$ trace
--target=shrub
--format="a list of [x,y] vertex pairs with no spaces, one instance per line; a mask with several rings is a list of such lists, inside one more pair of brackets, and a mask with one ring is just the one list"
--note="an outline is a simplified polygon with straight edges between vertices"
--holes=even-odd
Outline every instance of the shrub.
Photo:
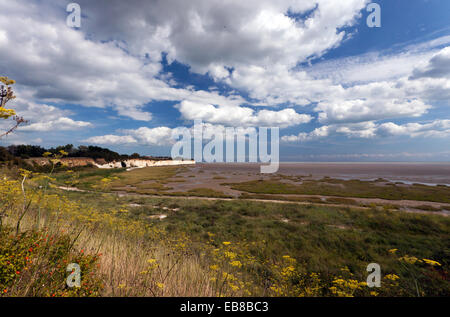
[[[35,296],[39,297],[70,296],[98,296],[102,288],[100,277],[96,273],[98,255],[87,255],[82,251],[75,251],[72,247],[74,242],[68,235],[60,234],[51,234],[48,230],[44,229],[37,231],[31,230],[23,232],[15,236],[11,228],[3,227],[0,233],[0,296]],[[69,288],[66,284],[66,279],[69,274],[66,270],[69,263],[77,263],[81,269],[81,287]]]

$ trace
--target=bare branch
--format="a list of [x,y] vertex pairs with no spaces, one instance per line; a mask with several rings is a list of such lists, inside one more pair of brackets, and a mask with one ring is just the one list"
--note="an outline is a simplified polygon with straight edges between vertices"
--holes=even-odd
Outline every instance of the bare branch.
[[12,118],[16,121],[16,124],[11,128],[2,134],[0,134],[0,138],[1,138],[11,133],[19,127],[19,125],[29,122],[22,117],[20,117],[16,116]]

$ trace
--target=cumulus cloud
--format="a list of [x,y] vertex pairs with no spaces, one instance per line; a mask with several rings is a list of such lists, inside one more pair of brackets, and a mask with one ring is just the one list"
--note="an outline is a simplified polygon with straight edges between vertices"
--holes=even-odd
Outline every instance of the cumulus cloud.
[[329,130],[330,130],[328,126],[322,126],[322,127],[314,129],[313,131],[309,133],[305,133],[303,132],[296,135],[283,136],[281,139],[283,142],[290,142],[309,141],[314,140],[326,137],[329,135]]
[[[275,65],[269,68],[252,65],[234,71],[227,81],[231,86],[248,91],[250,96],[265,105],[284,104],[291,104],[307,106],[313,104],[317,105],[314,110],[318,112],[318,116],[321,123],[342,122],[352,122],[374,120],[384,120],[411,117],[420,117],[428,112],[436,101],[447,104],[450,97],[450,83],[446,69],[450,66],[450,62],[447,58],[449,47],[441,49],[432,45],[449,44],[449,38],[426,46],[430,51],[409,48],[413,51],[383,56],[376,54],[370,54],[339,60],[318,63],[309,68],[291,69]],[[433,77],[418,77],[419,69],[427,69],[428,73],[433,73]],[[436,70],[429,65],[435,65]],[[417,68],[421,64],[426,66]],[[411,76],[414,72],[417,76]]]
[[166,127],[148,128],[146,127],[142,127],[136,130],[129,130],[125,132],[131,133],[134,137],[138,139],[140,143],[144,144],[153,145],[165,145],[170,144],[172,140],[171,140],[173,129]]
[[123,136],[113,135],[106,135],[102,136],[97,136],[91,137],[83,141],[89,143],[103,145],[111,145],[126,144],[130,144],[137,143],[137,141],[131,136],[127,135]]
[[[0,68],[17,81],[20,89],[28,91],[28,101],[37,100],[58,103],[72,104],[90,107],[112,107],[121,115],[140,121],[151,121],[152,114],[144,109],[145,105],[154,100],[179,101],[184,100],[215,102],[226,105],[231,104],[237,106],[246,101],[242,97],[233,95],[223,96],[216,92],[196,91],[189,89],[179,89],[171,87],[171,81],[157,78],[162,68],[160,60],[129,54],[120,41],[95,41],[84,33],[67,27],[64,18],[61,18],[62,5],[45,1],[40,5],[27,6],[24,1],[2,3],[0,14],[0,42],[5,45],[0,45]],[[83,11],[90,6],[86,4]],[[46,12],[45,18],[41,15]],[[90,32],[96,32],[92,28]]]
[[436,120],[426,123],[409,123],[401,125],[391,122],[379,124],[372,121],[352,124],[323,126],[308,133],[301,133],[297,135],[289,135],[281,137],[283,142],[295,142],[310,141],[332,136],[343,135],[350,138],[377,138],[384,137],[405,136],[413,138],[420,137],[433,137],[437,138],[448,137],[450,136],[450,120]]
[[373,120],[379,120],[403,117],[419,117],[428,111],[431,107],[420,100],[396,99],[391,100],[375,99],[355,99],[351,100],[339,100],[322,102],[314,109],[319,112],[319,122],[323,123],[338,122],[357,122]]
[[433,78],[440,78],[445,77],[450,78],[450,47],[446,47],[435,55],[424,65],[414,69],[411,79],[426,78],[424,77]]
[[395,136],[400,135],[400,136],[423,137],[446,137],[450,135],[450,120],[436,120],[429,123],[419,124],[421,123],[410,123],[402,125],[399,125],[391,122],[382,124],[376,127],[376,134],[379,135]]
[[[60,18],[60,10],[64,9],[64,3],[48,0],[37,6],[27,6],[22,0],[2,5],[0,16],[0,39],[7,49],[0,49],[0,63],[18,82],[32,90],[34,99],[70,103],[96,107],[113,107],[119,114],[136,120],[149,121],[153,115],[143,107],[152,100],[164,100],[200,102],[224,106],[231,104],[237,107],[246,102],[244,98],[234,96],[224,97],[215,92],[198,91],[171,88],[170,83],[157,78],[162,68],[161,57],[165,52],[169,61],[177,60],[190,66],[193,72],[208,73],[218,79],[226,79],[232,73],[229,69],[244,70],[251,65],[262,67],[273,64],[283,68],[289,68],[311,56],[319,56],[342,41],[345,35],[339,28],[353,24],[367,0],[351,0],[339,5],[330,0],[300,1],[231,1],[227,2],[203,0],[191,1],[133,1],[134,5],[120,1],[79,1],[85,15],[81,32],[65,27],[65,20]],[[248,120],[274,125],[280,121],[284,125],[284,119],[277,120],[271,111],[261,112],[259,119],[249,118]],[[298,20],[287,13],[294,14],[310,13],[306,19]],[[286,110],[278,114],[284,116],[292,114]],[[294,114],[294,121],[304,121],[299,117]],[[245,108],[240,113],[253,114]]]
[[[439,136],[447,133],[443,126],[417,123],[420,127],[386,122],[402,118],[417,118],[432,111],[434,101],[447,106],[450,99],[450,55],[449,38],[445,37],[417,45],[395,54],[372,53],[324,62],[317,62],[318,58],[344,42],[349,35],[345,27],[355,25],[369,0],[349,0],[340,2],[333,0],[267,0],[231,1],[207,0],[178,1],[174,0],[128,1],[115,0],[79,1],[84,16],[81,30],[66,28],[64,12],[67,1],[47,0],[32,4],[24,0],[0,1],[0,69],[19,82],[18,113],[33,121],[24,131],[41,131],[88,128],[90,123],[71,119],[72,113],[58,109],[59,104],[88,107],[112,108],[120,115],[139,121],[153,121],[151,101],[173,101],[183,120],[200,119],[212,126],[277,126],[281,128],[293,127],[310,122],[316,117],[320,126],[311,132],[283,137],[286,142],[320,139],[335,134],[366,138],[409,134],[415,136]],[[177,84],[171,75],[163,72],[163,55],[169,64],[176,61],[188,66],[190,72],[210,75],[220,87],[223,83],[236,90],[225,94],[216,89],[198,90]],[[87,139],[97,144],[164,144],[174,130],[168,127],[145,128],[123,131],[123,135],[105,135]],[[297,112],[300,106],[308,107],[315,112],[314,116]],[[297,66],[313,62],[314,66]]]
[[[27,101],[25,98],[18,98],[11,101],[11,102],[17,114],[25,118],[29,123],[19,127],[18,131],[37,131],[41,132],[56,131],[61,131],[80,130],[84,128],[89,128],[94,127],[92,123],[84,121],[77,121],[70,118],[71,112],[62,110],[54,106]],[[2,120],[0,123],[0,128],[4,129],[12,123]]]
[[255,111],[253,109],[246,107],[227,107],[215,106],[211,104],[205,104],[183,101],[177,106],[184,119],[191,120],[201,120],[208,123],[228,125],[233,127],[238,126],[244,127],[253,126],[268,126],[285,127],[298,125],[304,123],[310,122],[313,118],[309,115],[296,113],[293,109],[285,109],[278,111],[263,110]]
[[174,129],[167,127],[160,127],[154,128],[142,127],[135,130],[125,130],[121,131],[124,135],[110,135],[96,136],[89,138],[83,141],[89,143],[107,145],[115,145],[119,144],[122,145],[133,144],[138,143],[142,145],[167,145],[173,143],[172,134],[176,129]]
[[167,146],[175,143],[180,135],[184,134],[186,128],[192,137],[195,135],[194,128],[199,128],[202,132],[203,141],[207,141],[216,135],[222,135],[223,139],[235,141],[235,137],[246,138],[250,135],[257,135],[258,131],[256,127],[239,127],[231,129],[231,131],[227,131],[227,129],[232,127],[196,121],[194,125],[188,128],[184,127],[168,128],[170,127],[159,127],[155,128],[141,127],[137,129],[129,129],[116,131],[122,135],[111,135],[97,136],[86,139],[85,142],[96,144],[109,144],[114,145],[119,144],[123,145],[137,143],[141,145],[146,145]]
[[[125,3],[119,0],[103,0],[95,1],[81,0],[77,2],[87,11],[86,27],[95,31],[92,36],[99,40],[108,40],[112,38],[119,41],[126,41],[130,50],[139,55],[149,54],[155,60],[160,59],[161,52],[167,52],[169,60],[177,60],[191,66],[194,72],[205,73],[209,72],[218,79],[227,76],[226,66],[237,69],[248,64],[263,66],[278,64],[293,66],[298,62],[313,56],[319,56],[329,49],[338,45],[346,35],[338,29],[353,24],[359,16],[361,11],[369,1],[365,0],[350,0],[339,3],[333,0],[314,0],[310,1],[288,0],[275,1],[269,0],[228,1],[210,0],[179,1],[173,0],[133,0]],[[295,18],[303,14],[307,15],[303,19]]]
[[40,122],[31,124],[20,128],[20,131],[42,131],[40,132],[47,131],[61,131],[76,130],[92,126],[92,124],[88,122],[80,121],[75,121],[69,118],[63,117],[57,118],[59,119],[44,122]]
[[[392,68],[395,63],[402,65],[392,71],[387,71],[387,66],[381,67],[384,77],[379,74],[372,77],[364,75],[365,68],[368,64],[372,70],[381,64],[376,58],[372,65],[367,61],[361,65],[351,67],[346,72],[355,74],[365,81],[350,84],[346,81],[340,81],[340,76],[331,73],[329,77],[321,76],[313,78],[314,73],[309,74],[305,68],[297,71],[274,67],[270,71],[260,67],[249,67],[244,71],[235,71],[228,83],[243,89],[247,86],[251,97],[262,101],[266,104],[281,104],[290,103],[298,105],[304,105],[317,104],[314,110],[319,113],[320,122],[349,122],[373,120],[383,120],[408,117],[418,117],[426,113],[432,108],[431,103],[437,101],[448,103],[450,95],[450,81],[445,74],[445,69],[450,67],[450,61],[442,57],[447,55],[449,46],[435,53],[421,53],[408,58],[402,54],[397,58],[391,57],[387,65]],[[432,64],[439,55],[439,73],[433,72],[437,76],[420,78],[410,77],[419,61]]]

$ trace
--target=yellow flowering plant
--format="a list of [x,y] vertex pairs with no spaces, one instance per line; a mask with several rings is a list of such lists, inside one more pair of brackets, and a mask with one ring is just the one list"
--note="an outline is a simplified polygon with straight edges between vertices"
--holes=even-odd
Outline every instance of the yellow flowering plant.
[[15,122],[15,125],[3,133],[0,133],[0,138],[11,133],[20,126],[19,125],[26,122],[24,118],[17,116],[15,110],[6,108],[6,104],[10,101],[16,98],[12,89],[10,86],[16,83],[15,81],[5,76],[0,76],[0,119],[10,119],[12,116]]

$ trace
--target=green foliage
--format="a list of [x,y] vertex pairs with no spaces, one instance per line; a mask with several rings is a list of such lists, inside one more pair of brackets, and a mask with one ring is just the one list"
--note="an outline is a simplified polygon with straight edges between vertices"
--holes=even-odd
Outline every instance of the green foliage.
[[108,149],[95,146],[80,146],[77,148],[71,144],[63,146],[59,146],[55,148],[46,149],[39,146],[29,145],[12,145],[7,148],[10,154],[14,156],[24,158],[39,157],[43,157],[44,153],[48,153],[52,155],[58,154],[62,151],[66,152],[68,157],[87,157],[95,159],[103,159],[108,162],[122,159],[121,155]]
[[[223,271],[231,274],[244,283],[250,282],[253,286],[252,295],[259,288],[258,295],[262,295],[260,287],[269,281],[276,286],[281,280],[276,265],[281,265],[283,256],[288,255],[296,260],[295,271],[298,279],[292,277],[281,294],[277,288],[271,295],[280,296],[313,296],[298,284],[312,281],[310,274],[315,273],[319,275],[321,291],[315,296],[342,296],[352,294],[356,296],[370,296],[368,289],[353,281],[363,282],[367,276],[366,268],[368,264],[373,262],[380,263],[384,275],[393,274],[401,276],[395,287],[391,286],[391,280],[385,280],[386,287],[376,291],[381,296],[417,296],[417,286],[419,290],[419,296],[441,296],[450,294],[450,283],[448,279],[448,267],[450,263],[450,254],[448,249],[450,222],[446,217],[398,212],[380,211],[375,209],[364,211],[348,208],[340,208],[283,204],[260,203],[240,201],[186,201],[178,200],[177,205],[180,210],[169,214],[167,218],[156,223],[171,232],[184,232],[194,241],[213,244],[214,248],[221,247],[222,241],[230,241],[234,252],[240,255],[235,259],[242,263],[242,268],[224,266]],[[387,251],[393,248],[397,248],[406,254],[412,254],[419,258],[433,259],[443,266],[416,265],[417,271],[412,271]],[[339,280],[341,276],[346,282],[336,289],[336,294],[329,290],[335,279]],[[154,205],[156,201],[167,204],[167,200],[149,200],[141,198],[140,203],[148,202]],[[340,270],[347,266],[353,275],[342,275]],[[304,292],[291,293],[295,287],[300,287]],[[223,283],[220,279],[221,272],[213,276]],[[247,257],[253,259],[252,263],[247,265]],[[240,283],[227,286],[232,289]]]
[[373,182],[356,180],[341,180],[327,178],[317,181],[311,180],[303,181],[302,184],[295,184],[273,181],[261,181],[263,180],[245,182],[236,184],[228,184],[233,189],[251,193],[260,194],[318,195],[329,196],[352,197],[369,198],[378,198],[392,200],[409,200],[428,201],[450,203],[450,187],[444,186],[428,186],[417,184],[410,186],[403,186],[390,183],[384,184],[377,183],[377,181]]
[[25,159],[32,157],[42,157],[45,152],[47,152],[47,150],[46,149],[39,146],[33,145],[12,145],[8,146],[8,151],[12,156],[19,157]]

